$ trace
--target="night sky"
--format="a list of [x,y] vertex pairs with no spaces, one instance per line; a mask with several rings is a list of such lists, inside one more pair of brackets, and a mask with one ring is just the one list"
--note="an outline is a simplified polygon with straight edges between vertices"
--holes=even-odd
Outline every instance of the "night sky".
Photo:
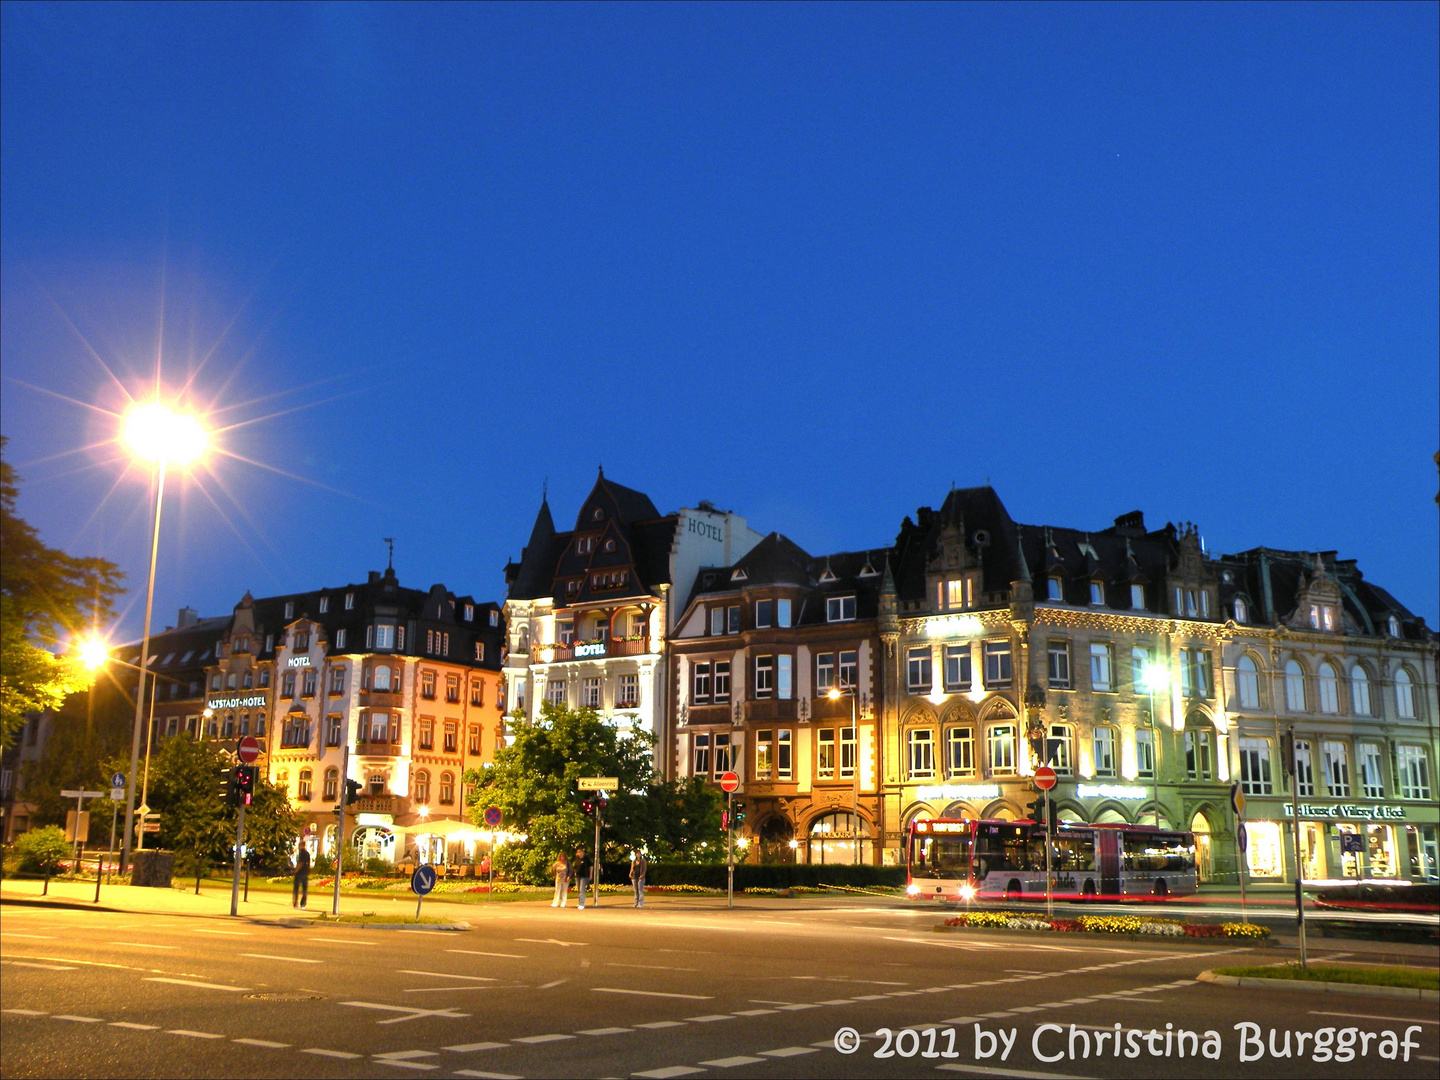
[[[1198,524],[1209,549],[1334,548],[1436,626],[1437,619],[1437,261],[1437,5],[850,6],[134,5],[4,5],[0,17],[0,357],[7,456],[25,476],[20,510],[52,544],[116,559],[144,591],[148,482],[114,447],[115,413],[152,384],[158,354],[166,388],[211,411],[223,451],[167,498],[156,606],[161,626],[184,604],[223,615],[247,588],[262,595],[347,583],[383,566],[388,535],[402,584],[501,598],[505,559],[520,555],[546,481],[558,524],[569,527],[598,467],[670,510],[707,498],[818,553],[890,544],[903,517],[958,486],[992,483],[1017,521],[1101,529],[1125,511]],[[133,593],[120,633],[139,634]]]

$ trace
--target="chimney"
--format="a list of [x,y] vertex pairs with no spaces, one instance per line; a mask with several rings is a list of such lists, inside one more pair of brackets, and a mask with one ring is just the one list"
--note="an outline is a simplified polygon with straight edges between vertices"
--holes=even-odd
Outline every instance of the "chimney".
[[188,607],[179,609],[177,620],[176,628],[179,629],[192,625],[198,621],[198,612]]

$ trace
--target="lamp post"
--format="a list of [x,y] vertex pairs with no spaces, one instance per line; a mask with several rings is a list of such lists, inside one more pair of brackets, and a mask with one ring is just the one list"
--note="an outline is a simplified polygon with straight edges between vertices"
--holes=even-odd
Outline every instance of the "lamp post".
[[[853,839],[853,864],[858,866],[860,859],[860,820],[858,812],[859,779],[860,765],[860,745],[858,727],[858,710],[857,697],[852,686],[850,696],[852,711],[851,739],[853,748],[852,773],[852,818],[854,834]],[[831,687],[826,696],[833,701],[837,700],[842,696],[838,687]],[[841,749],[843,756],[843,739]]]
[[1152,760],[1151,764],[1152,780],[1152,814],[1154,818],[1154,824],[1158,827],[1160,823],[1159,814],[1158,781],[1159,764],[1158,741],[1158,727],[1155,709],[1155,694],[1157,689],[1164,690],[1169,687],[1169,672],[1165,666],[1152,661],[1146,664],[1141,678],[1149,697],[1149,720],[1152,737],[1151,744]]
[[149,566],[129,775],[133,781],[127,787],[125,830],[122,848],[121,867],[128,867],[135,834],[135,787],[133,779],[139,765],[139,752],[142,723],[145,717],[146,678],[149,659],[149,642],[162,507],[167,468],[171,464],[184,465],[198,457],[205,449],[207,438],[205,430],[196,418],[175,412],[156,401],[138,407],[130,413],[125,426],[124,438],[135,457],[152,463],[155,492]]

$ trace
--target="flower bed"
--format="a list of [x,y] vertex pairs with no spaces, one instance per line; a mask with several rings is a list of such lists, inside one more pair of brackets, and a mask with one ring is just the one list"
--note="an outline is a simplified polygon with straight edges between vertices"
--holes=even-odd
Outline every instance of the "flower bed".
[[1037,915],[1002,911],[979,911],[955,916],[944,920],[944,926],[1110,934],[1263,940],[1269,938],[1270,930],[1266,927],[1243,923],[1191,924],[1172,919],[1124,915],[1082,916],[1074,919],[1041,917]]

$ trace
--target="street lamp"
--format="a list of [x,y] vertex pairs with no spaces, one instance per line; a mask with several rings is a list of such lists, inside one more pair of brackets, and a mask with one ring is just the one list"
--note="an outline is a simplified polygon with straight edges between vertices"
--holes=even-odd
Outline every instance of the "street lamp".
[[[857,697],[852,686],[850,696],[852,711],[851,739],[853,747],[852,774],[852,817],[854,834],[853,861],[855,865],[859,865],[860,839],[860,820],[858,812],[858,803],[860,760],[860,744],[858,728],[858,712]],[[836,701],[842,696],[838,687],[832,687],[826,695],[830,700]],[[843,756],[843,739],[841,750]]]
[[174,411],[157,400],[137,406],[125,420],[123,438],[135,458],[152,464],[155,489],[152,538],[132,741],[132,749],[126,799],[126,822],[120,866],[128,868],[135,835],[135,775],[139,766],[139,751],[144,709],[154,588],[165,480],[168,465],[184,466],[197,459],[208,445],[207,432],[197,417]]
[[1141,681],[1149,697],[1149,719],[1152,736],[1151,746],[1152,758],[1151,768],[1152,774],[1152,813],[1155,819],[1155,825],[1159,827],[1158,771],[1159,773],[1158,727],[1155,709],[1155,694],[1157,690],[1164,692],[1169,686],[1169,671],[1164,665],[1151,661],[1144,666]]

